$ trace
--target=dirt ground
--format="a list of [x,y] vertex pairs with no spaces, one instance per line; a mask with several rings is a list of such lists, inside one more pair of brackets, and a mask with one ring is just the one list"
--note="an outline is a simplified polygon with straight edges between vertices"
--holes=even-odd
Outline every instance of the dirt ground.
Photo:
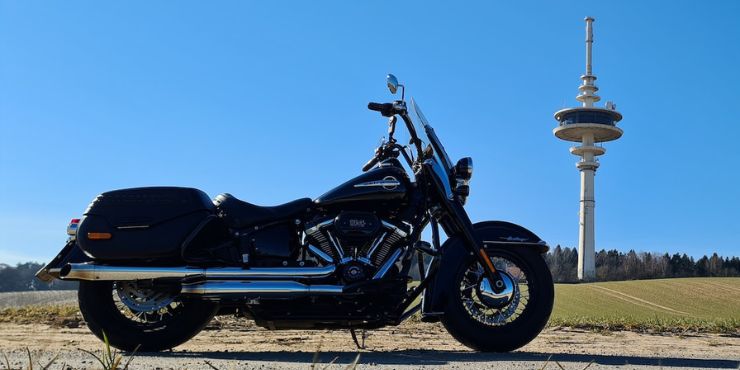
[[[367,332],[366,349],[358,351],[347,331],[268,331],[254,326],[245,321],[229,318],[215,323],[189,342],[170,352],[136,354],[130,368],[139,369],[310,369],[315,361],[321,364],[313,368],[343,369],[360,353],[359,368],[416,369],[493,369],[585,369],[609,368],[670,369],[705,368],[740,369],[740,338],[712,334],[656,335],[627,332],[612,332],[600,333],[562,328],[547,329],[534,341],[520,350],[509,354],[493,354],[475,353],[462,346],[449,336],[441,325],[410,322],[400,326]],[[76,328],[60,328],[39,324],[25,325],[2,323],[0,327],[0,349],[9,357],[12,368],[26,368],[28,360],[25,349],[30,348],[37,369],[43,366],[55,355],[60,354],[51,368],[101,368],[95,359],[79,349],[101,352],[103,346],[84,326]],[[0,358],[0,368],[5,368],[4,359]]]

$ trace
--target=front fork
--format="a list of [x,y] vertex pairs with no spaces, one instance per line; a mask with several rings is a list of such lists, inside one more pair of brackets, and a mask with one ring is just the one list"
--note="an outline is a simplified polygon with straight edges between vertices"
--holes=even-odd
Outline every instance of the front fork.
[[450,221],[454,225],[456,230],[463,238],[465,242],[464,245],[469,252],[474,255],[484,270],[485,275],[490,280],[492,291],[499,293],[504,290],[506,286],[500,274],[496,269],[486,251],[483,243],[478,241],[475,236],[473,226],[467,214],[461,205],[456,202],[448,207]]

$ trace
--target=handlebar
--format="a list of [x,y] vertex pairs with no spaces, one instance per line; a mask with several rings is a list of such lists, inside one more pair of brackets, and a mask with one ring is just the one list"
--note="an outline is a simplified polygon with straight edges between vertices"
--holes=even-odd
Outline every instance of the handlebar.
[[365,172],[367,171],[377,164],[379,160],[379,156],[375,156],[369,160],[362,168],[362,171]]
[[386,117],[390,117],[395,116],[396,112],[392,103],[377,103],[372,102],[368,103],[368,109],[375,111],[381,112],[382,115]]
[[[392,139],[393,131],[395,131],[396,115],[401,116],[408,130],[411,137],[410,144],[415,145],[421,159],[422,150],[420,141],[412,122],[407,112],[405,103],[403,100],[392,103],[380,103],[372,102],[368,103],[368,109],[380,112],[383,116],[391,118],[389,125],[389,144],[384,145],[376,149],[375,156],[371,159],[363,166],[362,171],[365,172],[374,166],[379,162],[386,159],[390,153],[395,159],[401,153],[412,168],[413,162],[403,148]],[[395,148],[396,151],[390,150]]]

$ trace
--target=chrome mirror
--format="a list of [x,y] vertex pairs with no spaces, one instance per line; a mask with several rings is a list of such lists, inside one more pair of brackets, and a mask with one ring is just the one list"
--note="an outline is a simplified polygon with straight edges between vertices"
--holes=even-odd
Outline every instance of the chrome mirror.
[[404,101],[405,90],[405,86],[403,84],[399,84],[397,78],[392,74],[388,74],[386,80],[388,89],[392,94],[396,94],[396,91],[397,93],[399,86],[401,89],[401,101]]
[[399,85],[398,82],[397,78],[392,74],[388,74],[386,79],[388,88],[392,94],[396,94]]

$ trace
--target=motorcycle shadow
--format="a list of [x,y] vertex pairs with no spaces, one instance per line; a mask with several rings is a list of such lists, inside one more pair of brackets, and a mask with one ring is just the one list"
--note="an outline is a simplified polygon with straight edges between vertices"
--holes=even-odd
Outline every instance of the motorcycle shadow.
[[445,365],[453,363],[507,362],[514,363],[528,363],[540,367],[547,363],[580,363],[585,366],[591,363],[607,366],[632,365],[643,366],[691,368],[736,369],[740,366],[740,361],[721,359],[678,358],[672,357],[665,358],[642,356],[621,356],[578,354],[555,354],[536,352],[488,353],[455,351],[421,350],[374,351],[360,350],[355,352],[349,351],[328,351],[324,350],[316,356],[316,352],[182,352],[178,351],[154,353],[137,353],[136,357],[157,357],[210,360],[218,360],[314,364],[312,363],[325,364],[332,362],[340,364],[353,362],[358,354],[360,354],[359,364],[390,365]]

